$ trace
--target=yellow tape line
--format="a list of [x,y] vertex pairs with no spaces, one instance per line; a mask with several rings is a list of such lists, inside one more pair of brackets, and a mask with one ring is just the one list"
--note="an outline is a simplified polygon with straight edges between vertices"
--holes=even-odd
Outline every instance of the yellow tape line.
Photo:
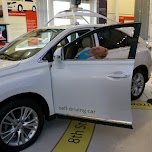
[[85,152],[87,149],[90,141],[92,137],[93,131],[94,133],[95,124],[86,122],[76,121],[71,121],[71,122],[66,131],[62,137],[59,142],[56,146],[52,151],[53,152]]
[[152,104],[146,102],[136,101],[132,101],[131,104],[132,108],[135,109],[139,109],[152,110]]

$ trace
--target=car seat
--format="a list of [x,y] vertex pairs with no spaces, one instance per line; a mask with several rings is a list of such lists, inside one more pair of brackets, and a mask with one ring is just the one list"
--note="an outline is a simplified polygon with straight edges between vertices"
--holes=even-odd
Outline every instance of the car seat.
[[60,43],[62,47],[63,47],[70,42],[68,40],[66,37],[65,39],[63,39]]
[[91,48],[93,47],[93,43],[92,42],[91,37],[87,37],[83,39],[82,42],[77,44],[78,45],[74,44],[76,45],[71,45],[67,50],[65,57],[65,59],[74,59],[76,55],[87,47],[88,49],[88,47]]
[[83,39],[82,42],[82,47],[78,49],[78,52],[76,53],[78,53],[85,49],[86,48],[92,48],[93,46],[92,42],[91,37],[87,37]]

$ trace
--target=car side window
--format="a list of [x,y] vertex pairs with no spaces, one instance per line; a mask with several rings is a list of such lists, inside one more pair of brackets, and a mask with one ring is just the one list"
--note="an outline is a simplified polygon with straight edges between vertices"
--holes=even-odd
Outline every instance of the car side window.
[[102,32],[97,33],[99,40],[99,44],[102,46],[107,48],[108,49],[113,49],[123,47],[130,46],[132,42],[132,39],[134,39],[121,31],[117,29],[107,29],[109,30],[100,31]]
[[82,35],[89,31],[90,30],[79,30],[81,31],[77,31],[70,34],[63,39],[59,42],[58,43],[55,47],[57,48],[62,47],[63,47],[67,44],[70,43]]
[[84,38],[79,42],[75,44],[69,46],[64,53],[64,59],[66,60],[71,59],[69,60],[74,59],[85,59],[89,56],[87,56],[87,51],[88,53],[90,49],[95,46],[94,35],[90,35],[90,36]]
[[[90,31],[89,29],[86,29],[84,30],[75,31],[75,32],[69,34],[61,40],[47,53],[43,59],[44,60],[48,60],[49,62],[53,62],[53,55],[56,49],[61,48],[59,47],[63,47],[69,43],[70,43],[82,35]],[[71,54],[67,54],[67,58],[71,57],[69,55]]]

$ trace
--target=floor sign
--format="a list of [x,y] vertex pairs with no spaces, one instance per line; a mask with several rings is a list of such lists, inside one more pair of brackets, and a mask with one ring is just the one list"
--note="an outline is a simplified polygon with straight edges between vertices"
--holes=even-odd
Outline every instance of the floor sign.
[[85,152],[87,149],[93,134],[95,126],[95,124],[86,122],[76,121],[71,121],[67,129],[64,134],[61,138],[60,140],[52,151],[53,152]]

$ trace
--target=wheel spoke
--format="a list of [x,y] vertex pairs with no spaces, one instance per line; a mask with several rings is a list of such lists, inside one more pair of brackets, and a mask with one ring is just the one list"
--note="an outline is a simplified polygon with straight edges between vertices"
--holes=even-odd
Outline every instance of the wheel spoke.
[[28,123],[22,126],[30,127],[33,127],[38,125],[38,123],[36,122],[32,123]]
[[37,117],[27,122],[24,122],[23,127],[25,125],[26,127],[29,123],[30,124],[34,122],[35,123],[36,122],[37,123]]
[[28,108],[22,107],[21,110],[20,120],[24,120],[24,119],[26,116],[28,112]]
[[22,106],[20,110],[22,111],[21,112],[19,120],[20,120],[21,122],[22,118],[24,112],[24,108]]
[[18,123],[16,118],[13,113],[12,111],[11,113],[10,113],[13,118],[14,123],[17,124]]
[[[10,136],[11,135],[15,132],[15,129],[12,129],[3,133],[1,133],[1,135],[3,134],[3,135],[5,135],[5,136],[2,137],[3,140]],[[6,135],[5,134],[6,134]]]
[[14,118],[13,120],[10,116],[7,116],[5,119],[10,122],[14,124],[16,124],[14,122]]
[[11,129],[5,132],[2,132],[1,135],[4,135],[9,133],[15,130],[14,128]]
[[28,114],[24,119],[25,120],[30,116],[33,111],[34,110],[30,110]]
[[21,129],[21,140],[22,144],[25,144],[26,142],[23,131]]
[[132,89],[132,93],[136,96],[138,95],[138,88],[137,87],[133,87]]
[[29,141],[30,139],[28,135],[27,135],[23,129],[22,128],[23,133],[26,137]]
[[17,140],[16,144],[19,145],[20,143],[21,131],[20,129],[17,133]]
[[7,125],[14,126],[13,123],[5,122],[3,122],[3,125]]
[[144,83],[143,82],[139,82],[138,85],[138,87],[143,87],[144,85]]
[[34,128],[34,125],[33,127],[31,126],[32,127],[28,126],[24,126],[25,129],[31,130],[34,131],[32,130],[36,131],[38,129]]
[[14,137],[16,133],[15,131],[7,142],[8,145],[10,142]]

